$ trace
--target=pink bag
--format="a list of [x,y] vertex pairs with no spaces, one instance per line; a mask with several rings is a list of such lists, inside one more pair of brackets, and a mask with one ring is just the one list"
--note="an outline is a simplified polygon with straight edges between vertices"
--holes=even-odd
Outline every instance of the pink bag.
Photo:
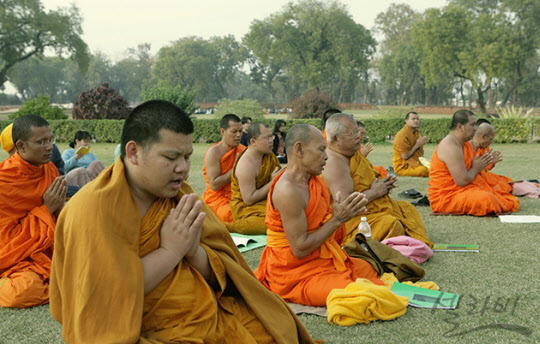
[[433,252],[431,248],[421,241],[407,236],[398,236],[383,240],[381,243],[391,247],[418,264],[420,264],[426,261],[433,256]]
[[539,198],[540,194],[540,188],[539,184],[534,183],[526,181],[517,181],[513,183],[512,182],[513,186],[512,194],[515,196],[522,196],[528,198]]

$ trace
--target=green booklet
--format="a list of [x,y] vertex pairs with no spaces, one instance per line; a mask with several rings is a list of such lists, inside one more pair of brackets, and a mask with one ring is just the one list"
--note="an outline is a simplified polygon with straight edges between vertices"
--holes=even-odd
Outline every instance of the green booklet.
[[422,308],[443,309],[454,309],[457,307],[460,295],[438,291],[417,287],[411,285],[394,282],[391,290],[394,294],[407,297],[410,306]]
[[235,233],[231,233],[232,238],[238,248],[240,252],[244,252],[250,250],[261,247],[266,246],[266,241],[267,235],[247,235]]
[[431,249],[435,252],[438,251],[443,252],[441,251],[454,252],[479,252],[479,245],[454,244],[434,244],[433,248]]

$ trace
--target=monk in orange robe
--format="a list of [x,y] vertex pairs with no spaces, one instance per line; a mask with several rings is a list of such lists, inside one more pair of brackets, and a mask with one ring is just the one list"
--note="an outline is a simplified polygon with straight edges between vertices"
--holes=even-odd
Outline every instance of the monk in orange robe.
[[366,261],[348,256],[340,246],[345,232],[344,222],[365,211],[363,194],[354,193],[342,199],[340,194],[336,195],[332,210],[330,205],[331,197],[327,185],[320,175],[327,159],[324,137],[315,127],[305,124],[300,124],[292,127],[287,136],[287,150],[289,157],[287,168],[274,179],[268,195],[266,222],[268,229],[267,247],[263,251],[260,263],[255,273],[263,285],[287,301],[310,306],[325,306],[327,295],[335,288],[344,288],[358,278],[367,278],[379,285],[383,284],[374,268]]
[[205,155],[204,160],[203,171],[206,183],[206,188],[202,198],[204,202],[208,205],[217,216],[223,224],[234,221],[232,215],[229,203],[231,198],[231,176],[233,167],[236,160],[240,153],[244,151],[246,147],[240,144],[242,133],[242,126],[240,118],[233,114],[228,114],[223,117],[220,122],[222,140],[209,148]]
[[450,133],[439,144],[432,156],[428,194],[432,210],[437,213],[460,215],[464,214],[478,216],[494,215],[504,213],[519,211],[519,200],[514,196],[498,187],[494,187],[489,183],[484,170],[493,162],[498,159],[493,152],[488,152],[480,156],[476,155],[469,140],[473,138],[477,129],[475,115],[469,110],[458,110],[452,117]]
[[267,227],[265,223],[267,196],[272,181],[280,169],[280,163],[278,159],[272,151],[274,136],[267,124],[261,122],[257,122],[252,124],[248,130],[248,138],[250,143],[248,147],[238,158],[233,168],[233,172],[231,176],[231,198],[230,205],[234,222],[225,224],[227,228],[230,232],[257,235],[266,234]]
[[421,164],[420,159],[424,155],[423,146],[427,141],[427,136],[420,136],[418,129],[419,125],[419,116],[414,112],[408,112],[405,118],[405,125],[395,136],[393,143],[393,168],[395,173],[399,176],[428,177],[429,173],[429,169]]
[[495,129],[488,123],[477,124],[478,128],[471,142],[475,155],[481,156],[487,153],[491,153],[493,156],[492,163],[489,164],[484,171],[486,179],[491,186],[495,188],[499,188],[506,193],[512,193],[513,187],[510,183],[514,180],[505,176],[496,174],[489,171],[494,168],[495,164],[502,161],[502,156],[500,151],[493,151],[490,149],[490,145],[495,135]]
[[59,174],[54,164],[50,162],[54,140],[49,123],[41,117],[34,115],[24,115],[13,121],[12,136],[17,152],[0,164],[0,307],[24,308],[44,304],[49,301],[49,282],[56,218],[64,203],[67,189],[65,180]]
[[364,214],[354,217],[346,223],[346,233],[343,243],[343,247],[355,237],[362,216],[366,217],[372,231],[372,238],[379,241],[393,237],[405,235],[420,240],[432,248],[433,244],[428,237],[423,223],[418,212],[411,203],[404,201],[394,201],[388,195],[395,186],[396,176],[390,176],[383,178],[373,167],[367,158],[357,150],[360,141],[357,124],[352,116],[345,114],[339,114],[330,118],[327,123],[327,131],[330,138],[328,149],[328,163],[323,175],[329,186],[330,190],[333,194],[340,192],[344,197],[355,192],[363,193],[366,197],[368,202],[366,206],[367,210]]
[[[237,249],[225,227],[184,181],[189,173],[189,158],[193,151],[192,142],[193,125],[187,114],[173,104],[163,101],[150,101],[137,106],[126,120],[122,135],[121,157],[70,200],[58,221],[51,279],[51,314],[63,327],[62,335],[66,343],[270,343],[313,343],[311,337],[282,299],[266,290],[258,281]],[[149,138],[140,138],[138,132],[154,132]]]

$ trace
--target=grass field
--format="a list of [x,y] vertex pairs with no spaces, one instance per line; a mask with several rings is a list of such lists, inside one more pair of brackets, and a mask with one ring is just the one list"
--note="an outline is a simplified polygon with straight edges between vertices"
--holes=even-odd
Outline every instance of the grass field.
[[[309,315],[300,315],[300,319],[314,338],[324,339],[328,343],[498,343],[540,343],[538,320],[540,316],[539,288],[540,244],[538,239],[540,225],[501,224],[498,218],[481,218],[466,216],[430,216],[430,207],[417,207],[431,239],[437,243],[464,244],[480,244],[480,253],[459,253],[445,252],[435,253],[434,257],[423,265],[426,271],[425,280],[435,281],[443,291],[461,294],[460,308],[453,310],[428,310],[409,307],[406,314],[394,321],[380,321],[348,327],[331,326],[325,318]],[[49,314],[49,305],[27,309],[0,309],[0,343],[61,343],[61,327]],[[492,147],[503,151],[504,159],[493,171],[517,179],[540,179],[540,157],[538,144],[506,144]],[[202,171],[202,158],[209,145],[196,144],[189,181],[198,194],[202,194],[205,186]],[[397,200],[402,199],[397,194],[403,190],[414,188],[423,194],[428,190],[427,179],[421,178],[399,177],[399,187],[391,196]],[[391,166],[392,145],[379,143],[369,157],[374,165]],[[94,144],[91,149],[107,166],[113,163],[114,144]],[[521,199],[519,214],[540,215],[540,199]],[[246,252],[244,256],[253,269],[257,267],[263,248]],[[430,158],[436,146],[429,144],[425,146],[425,156]],[[67,144],[58,144],[61,151],[67,148]],[[6,158],[6,154],[2,150],[0,159]]]

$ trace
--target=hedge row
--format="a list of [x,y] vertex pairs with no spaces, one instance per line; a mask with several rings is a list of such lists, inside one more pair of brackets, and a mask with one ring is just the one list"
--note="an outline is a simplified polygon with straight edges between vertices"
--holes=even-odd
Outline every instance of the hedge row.
[[[58,142],[68,142],[73,139],[76,130],[87,130],[100,142],[110,142],[119,143],[124,120],[51,120],[50,123]],[[494,142],[500,143],[515,142],[526,142],[534,136],[540,136],[540,118],[532,119],[492,119],[491,122],[497,132]],[[366,127],[366,134],[370,142],[376,143],[385,141],[392,138],[404,125],[403,119],[366,119],[362,120]],[[202,142],[213,143],[220,140],[219,119],[194,119],[194,142]],[[449,133],[450,119],[422,119],[420,129],[421,135],[426,135],[429,143],[437,143]],[[295,124],[308,123],[320,128],[320,119],[291,119],[286,121],[287,125],[286,130]],[[275,119],[263,119],[262,121],[270,125],[273,130]],[[0,121],[0,131],[6,126],[12,121]]]

